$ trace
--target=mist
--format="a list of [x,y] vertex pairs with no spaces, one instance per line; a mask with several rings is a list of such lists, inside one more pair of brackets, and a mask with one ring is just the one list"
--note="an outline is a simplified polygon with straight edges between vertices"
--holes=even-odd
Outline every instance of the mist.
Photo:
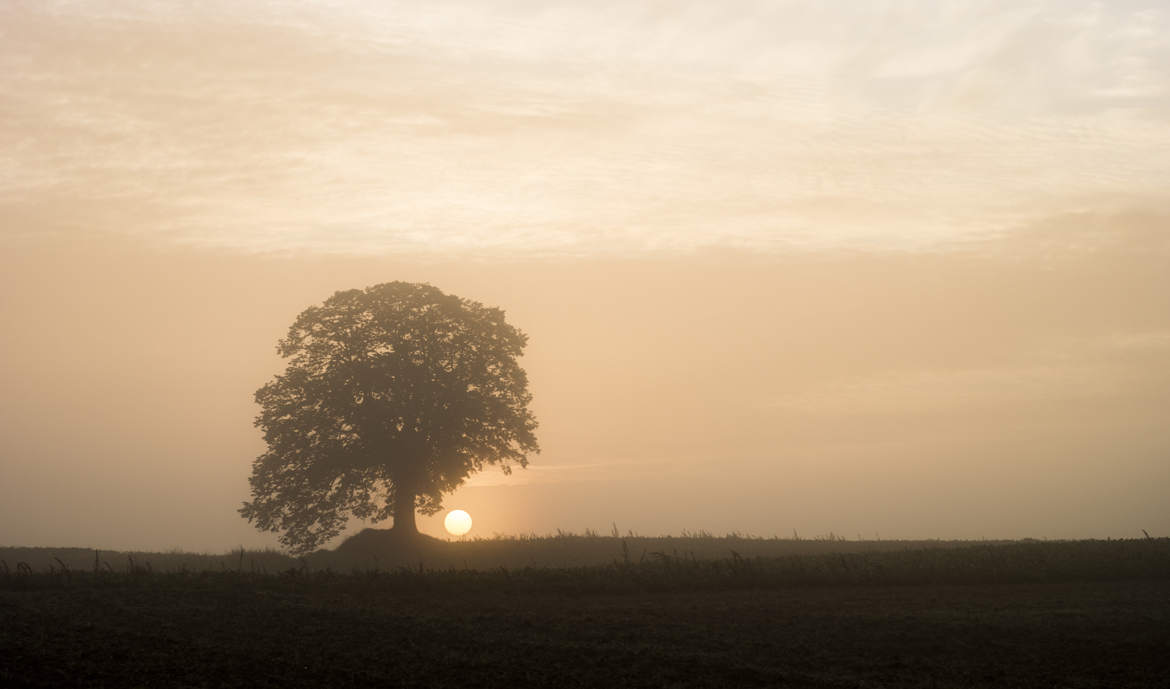
[[[961,251],[929,253],[799,252],[764,257],[730,250],[669,258],[490,261],[413,261],[351,257],[275,258],[207,251],[142,249],[128,242],[9,244],[3,292],[3,351],[1,540],[18,543],[86,543],[108,548],[207,549],[267,543],[234,513],[246,494],[250,460],[262,451],[251,394],[282,366],[273,346],[299,311],[340,289],[392,279],[423,281],[500,306],[532,338],[525,357],[544,451],[526,471],[478,474],[444,502],[473,512],[480,534],[618,528],[644,533],[694,531],[933,538],[1117,536],[1163,524],[1169,435],[1170,305],[1162,215],[1099,218],[1068,216],[1053,222],[1079,241],[1071,248],[1038,227]],[[438,534],[438,518],[421,525]]]

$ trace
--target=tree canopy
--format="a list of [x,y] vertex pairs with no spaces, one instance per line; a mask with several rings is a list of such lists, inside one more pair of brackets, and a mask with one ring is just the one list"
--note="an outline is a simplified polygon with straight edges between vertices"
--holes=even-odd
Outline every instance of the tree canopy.
[[441,510],[443,494],[455,490],[471,473],[496,464],[508,473],[513,466],[526,467],[529,455],[539,452],[526,373],[518,363],[528,337],[505,321],[503,310],[447,294],[428,284],[390,282],[358,290],[339,291],[319,306],[308,307],[296,319],[276,349],[288,361],[286,370],[254,393],[261,410],[255,421],[268,447],[254,462],[250,479],[252,498],[239,512],[261,530],[281,532],[280,541],[294,552],[307,553],[342,532],[350,516],[376,521],[393,518],[395,530],[416,533],[415,508],[428,515]]

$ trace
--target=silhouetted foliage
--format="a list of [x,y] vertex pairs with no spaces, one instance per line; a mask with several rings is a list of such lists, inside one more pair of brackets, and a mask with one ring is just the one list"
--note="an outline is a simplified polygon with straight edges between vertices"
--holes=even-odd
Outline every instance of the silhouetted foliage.
[[441,509],[442,495],[458,487],[471,473],[494,463],[508,473],[513,465],[526,466],[528,454],[539,452],[526,375],[518,362],[528,337],[505,322],[503,310],[446,294],[431,285],[391,282],[359,290],[343,291],[301,313],[277,348],[289,361],[286,371],[258,390],[255,397],[262,410],[256,420],[269,448],[254,461],[251,479],[252,498],[239,512],[262,530],[283,532],[280,541],[296,553],[308,552],[341,532],[350,516],[378,521],[393,517],[396,532],[416,533],[415,508],[429,515]]

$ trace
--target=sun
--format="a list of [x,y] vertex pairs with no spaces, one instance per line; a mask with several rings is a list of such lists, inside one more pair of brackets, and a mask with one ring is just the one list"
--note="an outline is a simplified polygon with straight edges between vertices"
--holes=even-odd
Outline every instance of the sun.
[[449,533],[456,536],[462,536],[470,531],[472,524],[472,520],[469,514],[463,510],[456,509],[449,512],[446,516],[444,522],[444,526]]

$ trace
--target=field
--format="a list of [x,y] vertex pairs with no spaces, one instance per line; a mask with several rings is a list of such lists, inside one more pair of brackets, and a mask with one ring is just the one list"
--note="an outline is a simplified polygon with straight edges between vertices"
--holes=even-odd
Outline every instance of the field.
[[[119,686],[692,687],[1170,687],[1170,539],[977,544],[696,538],[650,539],[565,536],[434,544],[401,560],[420,560],[410,565],[341,567],[344,552],[322,553],[298,561],[270,552],[202,556],[182,554],[121,554],[0,548],[0,687]],[[502,560],[560,562],[570,554],[590,565],[469,565]]]

